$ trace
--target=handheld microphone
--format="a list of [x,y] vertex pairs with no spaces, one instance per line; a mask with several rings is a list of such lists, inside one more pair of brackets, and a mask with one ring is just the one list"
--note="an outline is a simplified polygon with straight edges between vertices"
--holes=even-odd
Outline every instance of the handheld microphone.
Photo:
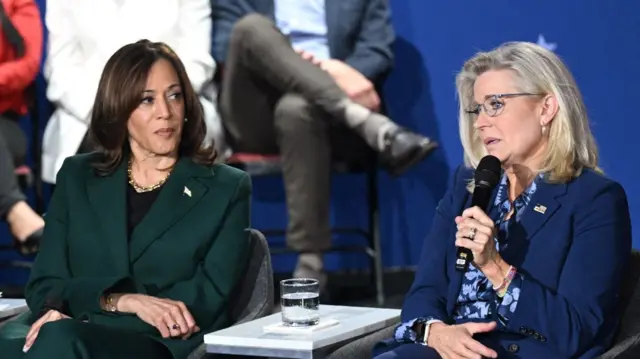
[[[486,212],[488,206],[490,201],[493,190],[499,181],[501,170],[501,164],[499,159],[491,155],[484,156],[478,165],[474,175],[475,188],[472,196],[471,207],[477,206],[481,209]],[[457,249],[455,267],[459,271],[466,271],[470,262],[473,260],[473,255],[470,249],[458,247]]]

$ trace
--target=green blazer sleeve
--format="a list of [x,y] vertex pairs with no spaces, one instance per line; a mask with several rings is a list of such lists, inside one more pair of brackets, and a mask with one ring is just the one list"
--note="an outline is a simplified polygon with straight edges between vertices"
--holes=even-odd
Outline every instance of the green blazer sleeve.
[[92,278],[72,277],[68,268],[67,241],[67,231],[69,224],[67,186],[69,178],[78,175],[78,169],[74,168],[73,163],[67,158],[59,171],[56,181],[57,185],[49,205],[48,211],[45,217],[44,239],[37,257],[32,268],[30,278],[25,289],[26,300],[32,313],[37,317],[47,308],[47,304],[53,302],[61,302],[69,315],[76,317],[82,313],[101,312],[99,297],[107,290],[117,285],[125,288],[130,292],[138,292],[144,288],[136,288],[132,281],[125,277],[112,277]]
[[203,262],[199,265],[194,276],[187,280],[175,283],[165,289],[159,289],[158,293],[148,293],[155,296],[181,301],[185,304],[201,328],[209,328],[227,307],[230,296],[245,266],[249,250],[250,204],[252,189],[250,177],[245,173],[237,185],[234,196],[225,212],[225,216],[208,250]]

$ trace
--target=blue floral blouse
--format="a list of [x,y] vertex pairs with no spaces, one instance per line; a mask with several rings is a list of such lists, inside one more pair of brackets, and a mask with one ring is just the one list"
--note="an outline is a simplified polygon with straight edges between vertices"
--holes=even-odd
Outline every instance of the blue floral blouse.
[[[495,309],[498,320],[498,330],[504,329],[509,321],[509,317],[515,312],[519,299],[522,277],[517,273],[510,284],[505,295],[501,298],[495,295],[491,283],[480,270],[470,264],[469,269],[464,275],[460,292],[454,309],[453,320],[458,322],[470,319],[485,319],[492,316]],[[508,221],[504,219],[512,209],[512,204],[508,198],[508,181],[507,176],[503,174],[492,209],[489,214],[498,229],[496,239],[496,247],[500,253],[508,247],[507,239],[510,226],[520,220],[521,215],[531,199],[537,188],[536,180],[513,202],[514,212]],[[416,320],[438,321],[442,318],[428,317],[416,318],[400,324],[394,332],[394,339],[399,342],[416,342],[416,334],[411,328]]]

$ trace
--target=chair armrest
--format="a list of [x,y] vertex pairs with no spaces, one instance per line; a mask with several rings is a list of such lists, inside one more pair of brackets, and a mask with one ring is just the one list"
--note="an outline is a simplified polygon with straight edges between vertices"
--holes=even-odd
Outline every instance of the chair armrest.
[[629,359],[640,358],[640,334],[638,334],[627,338],[621,342],[618,343],[597,359]]
[[30,328],[28,321],[31,312],[25,312],[5,319],[0,322],[0,340],[5,339],[12,339],[25,338]]
[[392,338],[394,330],[397,325],[393,325],[382,329],[364,336],[351,341],[339,347],[328,355],[325,359],[370,359],[372,356],[374,346],[379,342],[385,339]]

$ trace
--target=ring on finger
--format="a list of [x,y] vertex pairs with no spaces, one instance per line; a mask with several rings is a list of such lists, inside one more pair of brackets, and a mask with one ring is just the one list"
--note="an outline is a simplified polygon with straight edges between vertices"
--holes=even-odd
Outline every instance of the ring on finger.
[[477,230],[476,228],[472,227],[471,229],[470,227],[468,238],[473,241],[475,237]]
[[177,324],[173,324],[171,327],[171,329],[175,330],[179,330],[180,328],[181,327]]

